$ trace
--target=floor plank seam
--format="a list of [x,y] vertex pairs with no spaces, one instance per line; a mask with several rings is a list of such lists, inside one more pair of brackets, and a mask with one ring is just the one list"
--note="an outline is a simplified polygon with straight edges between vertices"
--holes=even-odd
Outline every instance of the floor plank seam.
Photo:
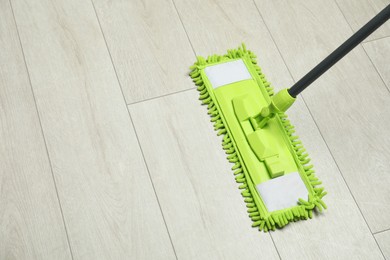
[[144,163],[148,173],[149,177],[149,179],[153,188],[157,202],[159,206],[162,217],[164,221],[165,226],[172,246],[173,251],[175,255],[176,259],[178,259],[178,258],[174,245],[166,220],[163,212],[161,204],[156,191],[155,186],[150,173],[150,170],[147,163],[141,144],[139,138],[135,125],[128,107],[127,108],[129,117],[132,124],[133,129],[136,136],[138,145],[142,155]]
[[175,0],[171,0],[174,7],[177,15],[181,23],[183,29],[187,37],[189,43],[192,49],[195,56],[196,57],[197,55],[194,47],[193,46],[193,45],[190,39],[188,34],[181,17],[179,12],[174,1]]
[[[370,61],[371,65],[372,65],[379,76],[385,87],[388,91],[390,94],[390,86],[388,86],[382,76],[379,72],[373,61],[367,52],[363,44],[362,43],[362,48],[364,51],[366,55]],[[372,40],[371,42],[373,42]]]
[[23,47],[20,36],[19,31],[14,12],[14,8],[13,8],[11,0],[9,0],[9,3],[10,7],[13,17],[20,48],[23,56],[23,60],[25,67],[28,79],[28,80],[33,98],[40,128],[41,129],[41,133],[43,140],[47,157],[49,163],[51,175],[52,175],[53,183],[56,194],[60,212],[62,220],[67,241],[68,247],[69,247],[70,255],[72,260],[74,259],[73,252],[69,237],[68,228],[67,228],[65,219],[58,190],[57,185],[55,178],[51,159],[49,153],[47,144],[43,128],[35,95],[33,88],[29,70],[27,64]]
[[269,235],[274,246],[278,256],[280,260],[282,260],[282,258],[279,251],[278,250],[275,242],[272,236],[271,232],[269,232]]
[[386,232],[390,231],[390,228],[389,228],[379,231],[372,233],[375,235]]
[[144,164],[148,173],[149,179],[151,183],[160,211],[162,218],[164,222],[174,255],[175,255],[176,259],[178,259],[178,258],[174,245],[172,238],[169,231],[163,211],[156,191],[150,172],[140,141],[137,133],[136,128],[129,109],[128,105],[126,104],[126,100],[123,91],[113,60],[102,28],[101,25],[99,18],[97,14],[96,8],[93,2],[93,0],[91,0],[91,4],[95,14],[97,21],[99,25],[100,31],[104,40],[109,57],[119,86],[123,99],[124,104],[126,107],[128,115],[130,120],[137,140],[138,146],[142,155]]
[[195,90],[196,88],[197,87],[193,87],[186,89],[170,93],[165,94],[158,96],[153,97],[142,100],[137,101],[129,103],[126,104],[129,106],[145,102],[161,98],[170,96],[181,93],[188,91]]
[[[310,115],[313,120],[322,139],[326,146],[328,151],[332,158],[344,182],[356,205],[372,236],[377,245],[377,246],[381,253],[384,258],[385,258],[384,254],[377,241],[374,235],[369,226],[367,221],[364,216],[350,188],[347,183],[347,182],[342,173],[339,166],[332,153],[314,117],[305,100],[304,101],[304,97],[302,94],[302,99]],[[260,11],[257,5],[254,0],[253,1],[260,16],[263,21],[266,28],[269,33],[271,38],[279,53],[293,81],[296,82],[283,56],[280,50],[275,41],[273,36]],[[336,4],[345,19],[344,15],[341,11],[339,7],[336,2]],[[348,22],[347,22],[350,28],[351,28]]]
[[386,36],[380,37],[373,39],[367,40],[362,42],[363,44],[372,42],[377,41],[388,38],[390,37],[390,35]]

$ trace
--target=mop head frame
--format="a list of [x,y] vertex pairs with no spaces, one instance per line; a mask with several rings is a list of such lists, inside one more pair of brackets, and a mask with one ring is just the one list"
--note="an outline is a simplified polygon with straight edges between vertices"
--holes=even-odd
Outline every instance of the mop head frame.
[[312,218],[314,210],[321,211],[327,207],[322,199],[326,194],[320,180],[315,175],[313,167],[307,154],[292,125],[284,112],[278,112],[265,124],[260,120],[262,108],[269,105],[274,94],[273,88],[265,77],[257,63],[255,54],[249,50],[242,44],[240,48],[230,50],[224,55],[213,55],[206,58],[198,57],[196,62],[190,68],[190,75],[197,86],[202,104],[207,105],[208,111],[218,135],[223,135],[222,146],[228,155],[226,159],[235,164],[232,168],[235,178],[248,209],[249,216],[253,222],[253,227],[257,227],[265,232],[283,227],[290,222],[305,219]]

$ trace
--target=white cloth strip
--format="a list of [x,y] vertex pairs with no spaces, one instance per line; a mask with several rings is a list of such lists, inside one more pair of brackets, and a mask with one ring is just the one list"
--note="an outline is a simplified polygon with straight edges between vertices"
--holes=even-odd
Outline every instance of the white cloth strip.
[[206,67],[205,72],[213,88],[217,88],[221,86],[225,85],[244,80],[250,79],[252,78],[244,62],[240,59],[241,60],[232,61]]
[[305,200],[309,199],[308,198],[308,192],[305,185],[300,176],[298,172],[293,172],[270,180],[257,185],[257,189],[259,193],[269,212],[282,209],[288,208],[297,205],[299,197]]

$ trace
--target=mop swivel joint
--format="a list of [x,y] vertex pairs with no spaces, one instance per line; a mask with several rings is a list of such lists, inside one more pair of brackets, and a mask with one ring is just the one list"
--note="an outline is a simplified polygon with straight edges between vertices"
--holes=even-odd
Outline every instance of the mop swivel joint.
[[262,108],[260,114],[256,116],[258,118],[254,118],[250,121],[256,122],[255,121],[257,122],[257,126],[258,128],[262,128],[266,126],[268,121],[273,118],[274,118],[275,114],[282,112],[286,112],[289,107],[295,102],[296,98],[292,97],[289,93],[287,89],[283,89],[275,95],[273,96],[269,105]]

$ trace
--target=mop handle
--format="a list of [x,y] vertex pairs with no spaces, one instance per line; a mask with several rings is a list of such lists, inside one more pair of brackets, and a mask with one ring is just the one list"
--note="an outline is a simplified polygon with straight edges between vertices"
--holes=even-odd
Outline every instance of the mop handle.
[[390,4],[386,7],[347,40],[335,50],[320,63],[309,72],[291,87],[288,91],[291,96],[295,97],[336,63],[366,38],[390,18]]

